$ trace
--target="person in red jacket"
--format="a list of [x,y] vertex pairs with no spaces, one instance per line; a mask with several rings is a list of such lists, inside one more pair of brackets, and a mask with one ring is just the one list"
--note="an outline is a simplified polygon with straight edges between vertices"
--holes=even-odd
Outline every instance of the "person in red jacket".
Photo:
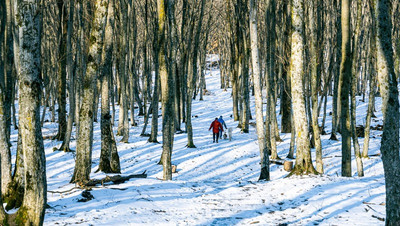
[[214,118],[216,119],[211,123],[210,129],[209,127],[209,132],[212,128],[213,130],[213,143],[215,143],[215,140],[218,144],[219,133],[220,129],[222,132],[223,130],[222,124],[218,121],[218,118]]

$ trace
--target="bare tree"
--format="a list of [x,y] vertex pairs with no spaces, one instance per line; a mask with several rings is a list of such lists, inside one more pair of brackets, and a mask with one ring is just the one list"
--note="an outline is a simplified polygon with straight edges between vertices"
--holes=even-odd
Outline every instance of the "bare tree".
[[7,46],[6,43],[7,35],[6,31],[7,27],[7,15],[12,13],[6,11],[6,0],[0,0],[0,14],[2,15],[0,18],[0,134],[2,134],[0,138],[1,176],[1,192],[4,196],[7,192],[7,188],[10,183],[12,179],[11,174],[11,156],[8,133],[9,127],[7,124],[8,118],[7,110],[6,85],[6,72],[5,68],[7,51],[6,50]]
[[100,78],[102,86],[101,93],[101,141],[101,152],[100,157],[99,170],[106,173],[120,173],[120,163],[116,143],[112,129],[111,117],[110,110],[110,82],[112,75],[112,62],[113,44],[112,40],[114,33],[114,0],[111,0],[108,10],[108,20],[105,31],[104,44],[104,52],[103,52],[101,65],[102,65],[100,72]]
[[290,174],[317,174],[317,172],[312,164],[309,137],[305,104],[303,87],[304,88],[303,80],[304,72],[304,5],[302,0],[293,0],[291,5],[292,9],[292,28],[291,61],[290,71],[292,80],[291,84],[291,88],[293,108],[293,117],[297,120],[294,120],[296,135],[296,142],[297,146],[296,153],[296,160],[294,169],[292,170]]
[[69,0],[69,13],[67,25],[66,56],[66,63],[67,69],[66,71],[69,82],[68,92],[69,96],[69,112],[66,130],[62,145],[59,150],[67,152],[71,151],[69,147],[70,140],[73,127],[75,107],[75,85],[74,66],[72,48],[72,41],[73,23],[75,4],[75,0]]
[[[158,26],[159,36],[159,46],[160,50],[159,55],[159,59],[160,65],[159,70],[161,81],[162,103],[162,116],[163,124],[162,122],[163,145],[162,159],[163,171],[163,180],[172,180],[171,158],[173,147],[174,134],[175,130],[174,123],[175,119],[174,114],[174,87],[174,75],[172,71],[167,72],[166,55],[166,35],[165,37],[167,16],[168,14],[168,25],[169,34],[172,34],[172,29],[174,29],[175,22],[174,15],[174,0],[158,0],[157,3],[159,27]],[[168,63],[173,64],[175,59],[172,58]],[[170,42],[173,42],[174,37],[170,37]],[[170,47],[174,48],[173,43]],[[167,8],[167,14],[166,12],[165,8]]]
[[386,225],[400,225],[400,181],[397,177],[400,175],[399,134],[400,123],[399,110],[399,101],[398,84],[394,70],[394,65],[391,30],[392,26],[390,15],[390,0],[377,0],[375,5],[376,11],[376,24],[377,68],[377,72],[379,83],[379,87],[382,97],[382,111],[384,118],[383,128],[384,127],[381,143],[381,150],[385,176],[386,198]]
[[265,130],[263,116],[262,101],[262,94],[261,77],[259,57],[258,38],[257,25],[258,19],[257,15],[258,7],[258,0],[250,0],[250,15],[249,20],[250,26],[250,32],[252,63],[252,69],[254,81],[255,96],[256,106],[256,121],[258,141],[261,160],[261,171],[260,175],[259,180],[270,180],[269,171],[269,158],[268,151],[266,143]]
[[19,83],[19,119],[21,134],[21,140],[24,159],[24,175],[25,189],[22,206],[19,209],[16,214],[15,222],[25,225],[41,225],[43,224],[47,195],[46,172],[46,167],[44,150],[40,119],[40,99],[42,91],[41,87],[40,64],[41,29],[42,25],[41,6],[41,1],[18,0],[14,2],[15,22],[16,30],[15,37],[15,59]]
[[[87,65],[85,77],[83,79],[83,99],[79,117],[79,135],[77,143],[76,158],[74,173],[71,182],[74,183],[84,183],[89,180],[91,169],[91,164],[93,137],[93,121],[94,113],[93,115],[94,107],[94,91],[97,81],[97,73],[101,60],[101,55],[103,47],[103,36],[105,29],[107,14],[108,10],[107,9],[109,0],[96,0],[94,10],[90,12],[89,18],[91,23],[90,40],[96,40],[91,42],[90,43],[87,61]],[[86,7],[91,7],[88,1]]]
[[342,59],[340,67],[340,72],[339,87],[341,87],[340,92],[341,114],[340,114],[342,142],[342,176],[351,177],[351,138],[349,104],[349,96],[352,64],[351,47],[350,20],[350,0],[342,0],[341,11],[342,40]]

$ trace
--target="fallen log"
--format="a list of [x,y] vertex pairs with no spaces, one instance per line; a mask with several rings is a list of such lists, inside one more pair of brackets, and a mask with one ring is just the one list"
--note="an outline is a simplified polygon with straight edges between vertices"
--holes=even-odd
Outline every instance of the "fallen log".
[[101,179],[91,179],[86,183],[82,185],[86,187],[91,186],[102,185],[105,183],[111,182],[114,184],[120,184],[133,178],[147,178],[146,170],[141,174],[133,174],[126,176],[117,175],[113,176],[106,176],[105,178]]

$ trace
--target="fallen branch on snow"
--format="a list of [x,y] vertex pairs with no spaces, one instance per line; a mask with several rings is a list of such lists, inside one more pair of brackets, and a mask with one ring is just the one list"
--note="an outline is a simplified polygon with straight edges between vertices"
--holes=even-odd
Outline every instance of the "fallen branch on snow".
[[105,178],[101,179],[92,179],[90,180],[86,183],[81,186],[87,187],[90,186],[102,185],[105,183],[111,182],[114,184],[120,184],[131,179],[132,178],[147,178],[146,170],[141,174],[133,174],[126,176],[117,175],[115,176],[106,176]]
[[384,202],[377,204],[379,203],[375,203],[367,202],[363,201],[363,204],[372,205],[378,205],[385,206],[385,203]]
[[372,215],[372,217],[377,219],[381,221],[385,221],[385,218],[380,217],[378,216]]
[[63,191],[50,191],[50,190],[46,192],[52,193],[56,193],[61,194],[69,192],[75,189],[82,189],[79,187],[73,187],[73,188]]
[[[340,155],[335,155],[333,156],[324,156],[323,159],[331,158],[338,157],[343,157]],[[378,157],[382,154],[378,153],[376,154],[371,154],[367,156],[369,157]]]

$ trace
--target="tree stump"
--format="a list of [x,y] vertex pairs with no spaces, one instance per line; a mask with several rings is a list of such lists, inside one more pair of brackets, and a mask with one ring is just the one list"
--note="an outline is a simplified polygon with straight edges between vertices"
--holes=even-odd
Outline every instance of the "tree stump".
[[176,165],[172,165],[172,173],[176,173],[177,166]]
[[284,165],[283,163],[284,167],[284,170],[288,172],[292,170],[293,166],[293,162],[291,161],[284,161]]

